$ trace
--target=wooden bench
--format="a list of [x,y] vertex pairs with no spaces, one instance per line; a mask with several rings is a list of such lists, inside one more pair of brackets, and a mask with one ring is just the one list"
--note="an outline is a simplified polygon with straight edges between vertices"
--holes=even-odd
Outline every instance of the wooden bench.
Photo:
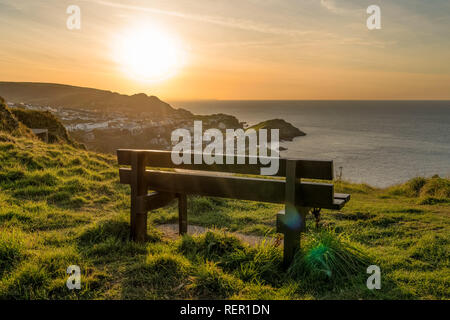
[[[350,199],[350,195],[334,193],[334,184],[301,181],[301,179],[333,180],[333,161],[302,160],[298,159],[279,159],[279,169],[276,176],[286,178],[282,179],[244,177],[235,175],[214,174],[214,172],[254,175],[260,175],[261,164],[249,164],[250,157],[246,155],[245,164],[236,164],[237,156],[233,164],[187,164],[175,165],[171,159],[171,151],[137,150],[119,149],[117,153],[119,165],[132,166],[119,169],[121,183],[131,185],[131,239],[135,241],[145,241],[147,234],[147,212],[165,206],[174,199],[178,198],[179,218],[179,234],[187,233],[187,194],[284,204],[286,209],[278,213],[276,222],[277,232],[284,234],[284,265],[290,264],[296,252],[300,246],[300,235],[305,229],[306,215],[312,208],[341,209]],[[168,171],[175,168],[195,171]]]
[[31,131],[39,138],[43,141],[47,143],[48,143],[49,138],[49,134],[48,129],[33,129],[32,127]]

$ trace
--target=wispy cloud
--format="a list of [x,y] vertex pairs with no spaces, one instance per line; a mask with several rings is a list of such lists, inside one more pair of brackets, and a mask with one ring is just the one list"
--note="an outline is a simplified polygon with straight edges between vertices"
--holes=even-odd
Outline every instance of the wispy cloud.
[[343,15],[348,15],[357,14],[364,9],[354,9],[346,8],[337,5],[335,0],[320,0],[320,3],[322,7],[328,10],[333,13]]
[[333,35],[330,33],[326,33],[310,30],[306,30],[292,29],[274,26],[272,25],[260,23],[250,20],[237,19],[219,16],[203,15],[199,15],[176,11],[163,10],[157,8],[132,5],[101,0],[95,0],[95,3],[106,6],[117,8],[163,15],[181,18],[193,21],[208,23],[231,28],[270,34],[292,36],[302,36],[320,33],[323,35]]
[[343,11],[343,10],[337,7],[334,0],[320,0],[321,6],[333,12],[338,13],[342,13]]
[[[245,19],[234,19],[234,18],[212,15],[201,15],[188,13],[179,11],[165,10],[153,7],[133,5],[104,0],[93,0],[97,4],[109,7],[134,11],[175,17],[192,21],[212,24],[224,27],[275,35],[280,36],[288,36],[292,38],[289,43],[296,45],[300,43],[304,45],[313,45],[318,44],[322,41],[327,41],[328,44],[350,44],[364,46],[383,47],[383,41],[372,42],[353,37],[349,39],[348,37],[331,32],[322,30],[304,29],[296,29],[280,27],[271,24],[263,23]],[[334,0],[321,0],[321,5],[336,13],[348,14],[355,13],[356,10],[336,7]],[[264,46],[263,42],[249,42],[245,41],[233,43],[236,46]],[[92,3],[92,0],[80,0]],[[215,45],[211,42],[210,45]]]

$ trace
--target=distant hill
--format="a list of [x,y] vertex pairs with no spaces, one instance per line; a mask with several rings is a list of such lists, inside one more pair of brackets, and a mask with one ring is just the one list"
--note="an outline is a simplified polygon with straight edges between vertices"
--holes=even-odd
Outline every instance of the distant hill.
[[148,96],[143,93],[132,95],[124,95],[114,92],[103,90],[59,84],[22,82],[0,82],[0,96],[3,96],[8,102],[34,104],[44,106],[71,108],[104,111],[116,111],[140,113],[145,112],[157,114],[161,116],[170,116],[179,113],[190,113],[185,110],[179,110],[175,109],[155,96]]

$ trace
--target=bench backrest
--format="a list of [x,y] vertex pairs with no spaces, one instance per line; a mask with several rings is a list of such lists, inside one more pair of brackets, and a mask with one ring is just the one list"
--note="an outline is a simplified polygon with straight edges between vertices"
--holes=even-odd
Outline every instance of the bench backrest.
[[[145,166],[157,168],[172,168],[203,171],[222,172],[255,175],[260,175],[260,169],[266,166],[257,162],[259,158],[245,155],[245,164],[237,164],[238,156],[234,156],[233,164],[226,164],[225,156],[223,156],[223,164],[194,164],[194,154],[191,154],[191,164],[182,164],[178,165],[174,164],[171,158],[172,151],[148,150],[119,149],[117,153],[119,165],[132,165],[132,153],[138,153],[143,155]],[[286,177],[286,164],[288,160],[296,161],[296,166],[297,178],[328,180],[333,180],[334,174],[333,165],[333,161],[304,160],[300,159],[291,159],[279,158],[279,171],[273,176]],[[270,156],[264,158],[270,160]],[[254,164],[249,163],[253,160]]]

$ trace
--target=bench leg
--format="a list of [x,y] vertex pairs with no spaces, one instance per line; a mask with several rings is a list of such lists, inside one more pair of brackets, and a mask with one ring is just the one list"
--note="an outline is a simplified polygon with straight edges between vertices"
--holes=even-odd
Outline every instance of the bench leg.
[[301,233],[304,232],[306,224],[306,216],[310,209],[305,207],[299,207],[293,208],[288,206],[286,207],[287,215],[284,210],[277,214],[277,232],[284,234],[284,241],[283,264],[285,268],[289,267],[293,261],[296,254],[300,248],[300,243]]
[[134,235],[134,239],[132,240],[139,242],[145,242],[147,237],[147,214],[148,213],[145,212],[141,213],[137,213],[135,216]]
[[288,268],[290,266],[294,259],[295,255],[298,251],[300,248],[300,241],[301,233],[299,232],[291,231],[293,232],[288,232],[284,234],[284,240],[283,261],[283,266],[284,268]]
[[132,161],[131,184],[131,212],[130,219],[131,229],[130,236],[133,241],[138,241],[142,242],[146,240],[147,232],[147,212],[138,206],[138,198],[147,194],[147,187],[144,179],[145,167],[145,154],[138,152],[133,152],[131,157]]
[[188,225],[187,218],[187,198],[186,194],[179,194],[177,195],[178,199],[179,220],[179,234],[182,235],[187,233],[187,223]]

